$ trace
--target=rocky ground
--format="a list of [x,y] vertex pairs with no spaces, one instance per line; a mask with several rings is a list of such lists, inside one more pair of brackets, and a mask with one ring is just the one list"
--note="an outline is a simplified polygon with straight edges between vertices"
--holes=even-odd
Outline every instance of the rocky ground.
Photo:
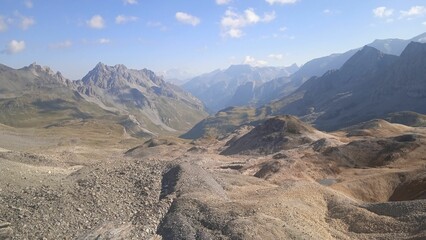
[[[422,239],[426,238],[426,129],[409,127],[380,121],[332,133],[322,133],[291,118],[274,119],[274,127],[263,127],[259,129],[244,127],[221,139],[206,139],[190,142],[170,137],[145,141],[131,138],[115,127],[106,128],[101,124],[73,124],[52,129],[16,129],[0,125],[0,239]],[[254,147],[247,149],[247,143],[255,143]]]

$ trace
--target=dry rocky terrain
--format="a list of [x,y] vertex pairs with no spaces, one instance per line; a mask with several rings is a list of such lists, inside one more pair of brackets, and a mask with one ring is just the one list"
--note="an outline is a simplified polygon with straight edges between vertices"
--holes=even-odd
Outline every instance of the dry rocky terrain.
[[256,127],[244,126],[219,139],[206,138],[192,141],[174,138],[136,139],[126,134],[121,126],[95,121],[71,122],[45,129],[15,128],[0,124],[0,239],[426,239],[426,127],[412,127],[375,120],[331,133],[321,132],[289,115],[271,119]]

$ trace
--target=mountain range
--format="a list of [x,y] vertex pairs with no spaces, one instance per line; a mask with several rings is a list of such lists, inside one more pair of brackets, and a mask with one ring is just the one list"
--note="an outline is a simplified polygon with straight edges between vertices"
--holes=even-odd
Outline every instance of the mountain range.
[[[143,136],[151,136],[166,133],[181,133],[193,127],[185,136],[190,138],[202,136],[207,131],[214,135],[231,130],[243,123],[255,124],[270,116],[285,114],[293,114],[323,130],[334,130],[378,117],[386,117],[393,112],[408,111],[424,113],[425,109],[421,103],[424,98],[424,46],[421,42],[426,41],[426,33],[408,40],[393,39],[377,40],[360,49],[350,50],[342,54],[335,54],[310,61],[300,68],[296,64],[286,68],[268,67],[255,67],[248,65],[234,65],[225,70],[217,70],[192,79],[182,86],[193,95],[166,81],[148,69],[136,70],[127,68],[123,65],[108,66],[100,63],[80,80],[74,81],[68,80],[59,72],[54,72],[49,68],[33,64],[20,69],[13,69],[4,65],[0,65],[0,122],[12,126],[46,126],[73,119],[107,119],[120,124],[132,135]],[[207,116],[204,105],[211,113],[221,109],[216,115],[199,122]]]
[[333,130],[376,118],[384,118],[388,113],[403,111],[412,111],[426,114],[426,81],[426,73],[425,69],[426,63],[426,43],[411,42],[399,56],[388,55],[372,47],[366,46],[352,57],[338,70],[328,72],[319,78],[311,78],[294,93],[274,103],[280,113],[294,114],[314,123],[316,127],[325,130]]
[[210,112],[215,112],[228,106],[238,106],[247,105],[256,102],[256,96],[255,89],[264,83],[278,77],[288,76],[298,70],[298,66],[294,65],[287,67],[256,67],[243,64],[245,65],[233,65],[224,70],[218,70],[198,76],[185,83],[182,87],[186,90],[190,92],[195,96],[202,100],[205,105]]
[[[250,68],[249,66],[241,67],[232,66],[228,69],[223,71],[218,70],[211,73],[197,76],[182,86],[203,101],[209,110],[215,112],[224,108],[232,106],[236,106],[249,105],[258,107],[291,94],[310,78],[315,76],[319,77],[328,71],[338,69],[361,48],[357,48],[344,52],[314,59],[306,63],[299,68],[295,64],[285,69],[287,74],[264,75],[265,68]],[[426,42],[426,33],[425,33],[407,40],[399,39],[386,39],[376,40],[366,45],[376,48],[384,53],[399,56],[401,53],[410,42]],[[222,96],[219,101],[216,96]],[[251,70],[251,74],[247,73]]]
[[13,69],[3,65],[0,66],[0,108],[1,114],[0,119],[1,123],[14,126],[45,126],[67,120],[96,118],[103,119],[110,119],[123,125],[129,133],[136,135],[155,135],[166,132],[172,133],[185,131],[195,123],[207,116],[200,101],[188,93],[176,86],[166,82],[151,71],[146,69],[140,70],[127,69],[124,65],[108,66],[100,63],[81,80],[71,81],[62,76],[60,72],[54,73],[49,67],[42,67],[34,63],[27,67],[19,69]]
[[191,130],[182,137],[197,138],[206,134],[219,136],[227,131],[231,131],[241,124],[249,124],[254,125],[270,116],[289,114],[297,116],[307,122],[313,123],[317,129],[330,131],[335,130],[355,124],[377,118],[385,118],[395,112],[408,111],[426,113],[426,69],[426,43],[412,42],[403,50],[400,56],[386,54],[373,47],[367,46],[358,51],[337,70],[330,70],[320,77],[312,77],[294,92],[287,96],[256,109],[247,107],[243,108],[235,107],[225,109],[199,123]]

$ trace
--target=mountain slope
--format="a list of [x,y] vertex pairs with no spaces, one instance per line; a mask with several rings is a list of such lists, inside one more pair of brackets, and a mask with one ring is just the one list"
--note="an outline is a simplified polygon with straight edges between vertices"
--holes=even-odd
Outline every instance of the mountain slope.
[[[333,130],[375,118],[386,117],[389,113],[403,111],[412,111],[422,113],[426,113],[426,107],[424,103],[426,99],[426,69],[426,44],[411,42],[399,57],[385,54],[371,47],[365,47],[348,60],[340,70],[329,72],[322,77],[309,80],[291,96],[284,98],[273,104],[279,113],[293,114],[302,117],[306,120],[314,123],[321,130]],[[296,94],[299,98],[295,98]]]
[[59,72],[55,73],[50,69],[46,67],[42,67],[34,63],[27,67],[20,69],[13,69],[0,64],[0,122],[4,124],[16,127],[44,127],[62,121],[76,119],[86,119],[104,116],[114,116],[114,115],[92,103],[86,101],[75,91],[71,90],[68,86],[72,83],[63,77]]
[[[355,53],[362,48],[353,49],[343,53],[333,54],[327,56],[314,59],[306,63],[295,73],[288,77],[283,77],[275,79],[260,86],[258,91],[262,91],[263,94],[259,94],[259,104],[266,104],[271,101],[287,96],[293,92],[298,88],[306,81],[312,77],[316,76],[319,77],[323,75],[330,70],[336,70],[342,67],[346,61],[350,59]],[[426,33],[421,34],[408,40],[398,39],[386,39],[376,40],[366,45],[375,48],[386,54],[399,56],[410,42],[426,42]]]
[[182,87],[203,101],[207,108],[211,111],[215,112],[229,106],[239,106],[249,104],[256,100],[255,93],[255,89],[262,84],[275,78],[282,76],[288,76],[299,68],[295,65],[286,68],[268,67],[253,67],[249,65],[233,65],[225,70],[218,70],[193,78]]
[[267,155],[286,149],[296,148],[304,144],[309,144],[323,137],[316,130],[293,116],[286,115],[272,118],[268,120],[256,127],[248,133],[235,141],[231,141],[226,149],[220,153],[224,155],[245,154],[246,155],[259,153]]
[[107,110],[117,112],[123,115],[128,115],[132,122],[143,128],[146,132],[155,134],[165,132],[183,131],[189,128],[206,116],[202,104],[198,99],[183,91],[178,87],[166,82],[151,71],[146,69],[140,70],[127,69],[124,65],[109,66],[99,63],[96,67],[87,74],[82,80],[75,82],[73,87],[84,96],[85,99],[98,105]]
[[[187,138],[197,138],[208,135],[217,137],[236,129],[241,125],[255,125],[272,116],[289,114],[297,116],[306,122],[313,123],[319,130],[334,130],[378,118],[384,118],[394,122],[420,126],[424,124],[420,114],[426,114],[426,67],[426,43],[411,42],[399,56],[385,54],[374,48],[367,46],[360,50],[353,56],[338,70],[329,71],[321,77],[314,77],[307,81],[292,94],[259,108],[239,107],[225,109],[212,117],[205,119],[183,136]],[[409,113],[405,111],[411,111],[417,113]]]

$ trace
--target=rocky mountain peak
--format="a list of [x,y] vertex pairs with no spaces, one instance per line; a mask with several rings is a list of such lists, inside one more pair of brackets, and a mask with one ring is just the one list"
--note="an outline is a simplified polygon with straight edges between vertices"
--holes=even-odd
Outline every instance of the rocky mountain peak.
[[38,65],[36,62],[34,62],[27,67],[25,68],[31,71],[37,75],[37,73],[45,73],[51,75],[55,75],[55,74],[49,67],[45,66]]
[[246,74],[250,73],[254,71],[254,67],[251,66],[246,64],[242,64],[238,65],[232,65],[224,71],[224,73],[234,77],[236,76],[240,76],[242,74]]
[[366,73],[372,70],[377,69],[378,66],[383,66],[388,65],[392,63],[397,60],[397,56],[385,54],[373,47],[369,46],[365,46],[357,52],[342,66],[341,71],[347,73],[351,72],[351,74],[361,75]]
[[395,65],[398,66],[389,74],[387,82],[392,87],[401,91],[405,91],[406,95],[412,97],[416,98],[421,97],[426,97],[426,87],[425,83],[426,73],[426,68],[424,67],[426,64],[426,43],[411,42],[402,53]]
[[422,57],[426,56],[426,43],[414,42],[410,42],[403,52],[402,51],[401,58],[403,59],[407,59],[417,57]]
[[40,80],[45,80],[47,76],[50,79],[54,79],[53,82],[57,82],[61,84],[68,84],[66,83],[70,81],[64,77],[59,71],[55,72],[49,67],[47,66],[42,66],[38,64],[35,62],[34,62],[26,67],[22,68],[24,70],[30,71],[33,75],[37,76]]
[[104,89],[110,89],[127,88],[133,86],[137,86],[145,88],[149,88],[155,86],[161,86],[165,84],[163,80],[159,77],[155,75],[155,73],[151,71],[146,69],[140,70],[128,69],[125,65],[119,64],[113,66],[109,66],[102,63],[98,63],[93,70],[90,71],[81,81],[86,85],[95,85]]

